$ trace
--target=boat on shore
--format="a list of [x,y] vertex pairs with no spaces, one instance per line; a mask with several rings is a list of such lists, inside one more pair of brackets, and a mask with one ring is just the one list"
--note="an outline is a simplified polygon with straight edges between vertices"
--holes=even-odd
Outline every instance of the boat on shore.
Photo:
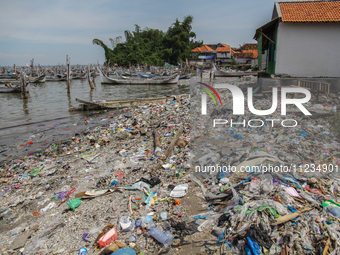
[[175,75],[167,77],[163,79],[156,78],[158,77],[153,78],[137,79],[117,79],[111,78],[105,75],[99,67],[98,70],[100,73],[101,83],[103,84],[124,85],[164,85],[177,84],[179,79],[179,75]]
[[188,98],[190,96],[187,94],[183,94],[179,95],[173,96],[168,96],[148,98],[123,99],[117,100],[101,100],[87,101],[79,98],[75,98],[77,102],[82,103],[79,107],[75,108],[71,108],[71,112],[72,111],[82,110],[80,111],[99,109],[115,109],[120,108],[135,107],[144,106],[152,104],[164,103],[176,100],[180,100],[184,98]]
[[19,86],[15,87],[0,87],[0,93],[21,93],[21,87]]
[[190,73],[188,74],[186,74],[180,75],[179,79],[190,79],[192,74]]
[[241,71],[237,72],[229,72],[221,70],[219,70],[213,63],[214,75],[216,77],[239,77],[253,75],[257,75],[258,72],[245,72]]

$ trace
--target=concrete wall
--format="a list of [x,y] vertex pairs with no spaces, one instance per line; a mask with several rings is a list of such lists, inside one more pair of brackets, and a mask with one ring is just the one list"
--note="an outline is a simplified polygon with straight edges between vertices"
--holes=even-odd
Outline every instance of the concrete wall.
[[[284,86],[288,86],[293,85],[297,86],[298,84],[298,79],[294,78],[274,78],[276,79],[268,78],[261,77],[257,79],[257,84],[262,87],[262,91],[271,91],[273,86],[280,86],[278,87]],[[331,93],[340,93],[340,78],[311,78],[313,79],[308,79],[306,80],[317,82],[321,82],[330,83],[331,85]]]
[[278,29],[278,33],[276,49],[276,74],[287,74],[296,77],[340,77],[340,23],[284,23],[280,22]]
[[256,58],[257,59],[242,58],[235,58],[235,63],[238,64],[242,64],[248,62],[246,61],[251,61],[245,65],[257,65],[258,63],[258,59]]

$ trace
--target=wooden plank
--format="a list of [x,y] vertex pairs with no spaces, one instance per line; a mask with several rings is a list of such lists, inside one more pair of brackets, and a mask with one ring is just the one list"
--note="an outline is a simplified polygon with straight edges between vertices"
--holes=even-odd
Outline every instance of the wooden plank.
[[182,133],[183,131],[183,126],[181,126],[176,135],[172,141],[165,154],[165,159],[167,159],[171,154],[173,150],[175,145],[176,145],[177,141]]

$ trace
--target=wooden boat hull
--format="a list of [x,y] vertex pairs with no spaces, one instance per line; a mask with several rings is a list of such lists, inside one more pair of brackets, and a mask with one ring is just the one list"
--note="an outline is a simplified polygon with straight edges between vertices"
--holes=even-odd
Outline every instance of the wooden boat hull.
[[0,87],[0,93],[21,93],[21,89],[20,87],[18,88],[14,87],[16,88],[14,88]]
[[188,74],[182,75],[178,78],[181,79],[190,79],[192,74],[190,73]]
[[[187,98],[190,96],[186,94],[182,95],[172,96],[168,96],[152,98],[148,98],[126,99],[121,100],[95,101],[88,101],[77,98],[76,97],[76,101],[88,106],[90,106],[86,108],[97,109],[115,109],[119,108],[136,107],[159,103],[164,103],[168,102],[173,101],[180,98]],[[83,109],[87,107],[79,107],[81,108],[77,110],[85,110]]]
[[46,81],[51,82],[68,81],[67,80],[66,78],[62,78],[58,79],[48,78],[47,80],[46,78]]
[[43,76],[39,77],[28,82],[33,83],[45,83],[46,81],[46,76]]
[[179,75],[172,76],[168,78],[164,79],[115,79],[107,77],[98,67],[99,73],[100,71],[101,83],[104,84],[123,85],[162,85],[177,84],[179,79]]

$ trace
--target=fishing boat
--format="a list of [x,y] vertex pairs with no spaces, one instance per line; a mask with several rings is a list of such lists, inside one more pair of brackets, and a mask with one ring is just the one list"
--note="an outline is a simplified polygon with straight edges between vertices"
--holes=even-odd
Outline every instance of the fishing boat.
[[38,77],[31,80],[30,79],[30,83],[45,83],[46,79],[46,76],[44,75],[42,75]]
[[175,75],[162,79],[147,78],[143,79],[114,79],[107,76],[102,72],[100,68],[98,68],[99,73],[100,71],[101,83],[104,84],[110,84],[119,85],[119,84],[126,85],[162,85],[177,84],[179,79],[179,75]]
[[74,76],[69,77],[72,79],[86,79],[87,78],[87,74],[86,73],[82,74],[79,73]]
[[152,104],[156,104],[170,102],[175,100],[179,100],[184,98],[188,98],[190,96],[187,94],[182,94],[180,95],[172,96],[168,96],[148,98],[123,99],[117,100],[101,100],[87,101],[82,99],[76,98],[77,103],[78,102],[83,104],[78,107],[79,108],[71,108],[71,111],[80,110],[106,109],[113,109],[120,108],[135,107],[144,106]]
[[190,79],[191,77],[191,73],[188,74],[180,75],[179,79]]
[[217,68],[214,63],[213,65],[215,78],[216,77],[239,77],[251,75],[257,75],[258,72],[241,72],[243,71],[237,72],[229,72],[217,69]]
[[142,78],[150,78],[155,77],[158,75],[148,74],[144,74],[138,73],[138,75]]
[[15,87],[0,87],[0,93],[21,93],[21,87],[19,86]]
[[46,78],[46,81],[50,81],[48,82],[55,81],[67,81],[66,75],[62,75],[58,74],[57,75],[49,76]]

